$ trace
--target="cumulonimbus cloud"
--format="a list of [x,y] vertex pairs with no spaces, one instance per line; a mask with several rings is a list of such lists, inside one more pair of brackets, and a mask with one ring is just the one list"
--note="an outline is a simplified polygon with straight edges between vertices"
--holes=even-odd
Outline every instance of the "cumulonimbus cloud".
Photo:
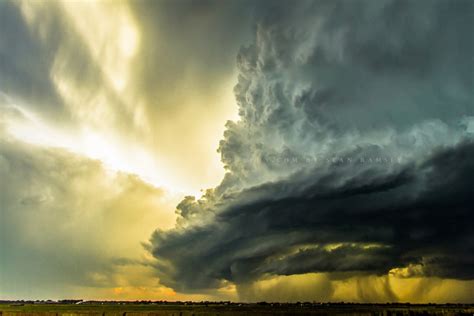
[[198,200],[188,197],[177,206],[178,222],[173,230],[155,232],[151,239],[150,250],[156,259],[161,282],[182,291],[216,288],[227,282],[243,284],[271,275],[289,275],[316,272],[383,274],[404,269],[403,277],[418,275],[462,279],[474,279],[474,237],[470,224],[474,220],[470,205],[474,203],[469,185],[474,173],[473,117],[474,113],[472,17],[474,5],[471,1],[442,1],[310,1],[298,3],[284,9],[274,6],[269,12],[261,13],[253,44],[242,48],[238,56],[239,78],[235,91],[241,120],[229,123],[219,148],[227,173],[221,184]]

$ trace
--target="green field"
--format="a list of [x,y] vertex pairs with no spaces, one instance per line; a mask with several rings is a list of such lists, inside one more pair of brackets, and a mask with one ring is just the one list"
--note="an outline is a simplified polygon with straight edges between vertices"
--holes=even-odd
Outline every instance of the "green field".
[[81,304],[77,305],[71,304],[0,304],[0,316],[166,316],[223,316],[244,315],[248,316],[265,315],[365,315],[382,315],[386,316],[399,315],[474,315],[474,305],[427,305],[377,304],[279,304],[275,305],[267,304],[187,304],[180,303],[138,304],[115,304],[106,303],[102,304]]

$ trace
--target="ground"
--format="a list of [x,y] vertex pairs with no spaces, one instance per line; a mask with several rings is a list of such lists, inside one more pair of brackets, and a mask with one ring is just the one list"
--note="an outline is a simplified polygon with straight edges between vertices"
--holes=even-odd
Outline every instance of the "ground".
[[100,302],[80,304],[57,304],[39,303],[35,304],[12,302],[5,302],[0,305],[0,316],[166,316],[223,316],[244,315],[248,316],[265,315],[356,315],[382,315],[386,316],[399,315],[474,315],[474,305],[462,305],[458,304],[436,305],[432,304],[422,305],[398,304],[376,304],[308,303],[286,304],[272,304],[268,303],[246,304],[224,302],[214,303],[209,302],[197,303],[171,302],[142,303],[120,302]]

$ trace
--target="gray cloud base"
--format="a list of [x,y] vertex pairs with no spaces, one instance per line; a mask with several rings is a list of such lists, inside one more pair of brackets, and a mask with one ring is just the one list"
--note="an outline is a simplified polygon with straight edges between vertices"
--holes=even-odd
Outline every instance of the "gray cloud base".
[[[261,14],[253,45],[242,48],[238,57],[239,81],[235,89],[240,117],[239,122],[229,122],[219,149],[228,172],[220,185],[210,190],[199,200],[188,197],[177,206],[179,217],[176,228],[170,231],[156,231],[151,240],[150,249],[157,260],[157,270],[163,283],[181,291],[190,291],[219,287],[226,281],[243,284],[271,275],[288,275],[315,272],[386,274],[393,268],[414,267],[408,274],[463,279],[474,279],[474,237],[468,226],[472,221],[472,196],[469,185],[474,172],[473,158],[473,43],[470,38],[474,5],[469,1],[448,2],[444,1],[309,1],[290,6],[275,6]],[[271,163],[271,157],[305,160],[316,156],[352,158],[352,163]],[[365,157],[398,157],[395,163],[356,163]]]

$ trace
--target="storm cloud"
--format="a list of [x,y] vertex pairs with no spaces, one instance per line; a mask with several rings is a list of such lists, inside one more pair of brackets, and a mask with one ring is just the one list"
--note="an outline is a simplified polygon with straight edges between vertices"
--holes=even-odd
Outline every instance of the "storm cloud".
[[[0,2],[0,295],[6,298],[64,298],[72,296],[109,299],[278,300],[341,300],[362,301],[471,302],[474,285],[472,190],[474,142],[474,50],[472,42],[474,7],[473,1],[338,0],[288,1],[152,0],[124,1],[21,1]],[[201,188],[211,187],[199,198],[184,195],[197,194]]]
[[178,221],[174,230],[157,230],[152,236],[149,247],[156,259],[156,268],[162,283],[181,291],[195,291],[222,287],[229,282],[244,285],[271,276],[326,272],[337,278],[358,275],[396,275],[400,277],[429,276],[468,280],[474,279],[474,245],[471,180],[474,175],[474,120],[473,43],[472,39],[474,4],[469,1],[303,1],[288,7],[275,6],[260,13],[253,42],[241,48],[237,59],[239,78],[234,90],[239,109],[239,121],[229,121],[219,151],[227,172],[221,184],[210,190],[199,200],[187,196],[177,207]]

